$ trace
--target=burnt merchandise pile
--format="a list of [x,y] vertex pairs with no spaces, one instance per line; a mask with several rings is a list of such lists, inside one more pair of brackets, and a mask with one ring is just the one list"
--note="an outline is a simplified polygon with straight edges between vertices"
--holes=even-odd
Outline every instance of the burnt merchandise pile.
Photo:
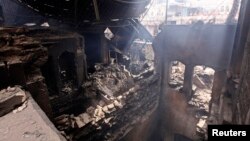
[[[131,59],[126,59],[131,61],[127,66],[117,63],[112,63],[108,65],[100,64],[95,64],[96,71],[92,74],[90,74],[88,79],[82,86],[84,91],[84,95],[91,101],[89,107],[82,113],[78,115],[63,115],[56,118],[56,124],[59,130],[61,130],[68,140],[116,140],[120,139],[128,133],[136,124],[141,123],[150,117],[157,107],[159,90],[158,85],[158,77],[154,71],[153,60],[148,60],[144,51],[153,48],[149,45],[145,46],[139,52],[131,51],[134,47],[138,47],[138,43],[137,46],[132,46],[128,54],[132,58],[137,55],[141,56],[142,59],[135,62]],[[142,66],[140,71],[133,73],[126,69],[135,64]]]

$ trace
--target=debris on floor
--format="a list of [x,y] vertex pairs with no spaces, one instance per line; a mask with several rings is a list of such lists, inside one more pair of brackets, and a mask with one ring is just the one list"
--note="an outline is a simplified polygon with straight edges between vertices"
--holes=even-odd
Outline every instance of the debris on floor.
[[209,103],[211,99],[212,90],[213,84],[214,74],[214,70],[211,68],[206,67],[202,66],[197,66],[194,68],[193,87],[193,94],[192,98],[188,103],[192,106],[194,106],[196,113],[195,117],[199,119],[199,121],[197,124],[197,134],[203,139],[204,139],[207,132],[207,122],[209,114]]
[[24,108],[26,108],[22,106],[26,104],[25,103],[28,97],[27,96],[23,90],[18,86],[13,86],[15,87],[9,87],[0,91],[0,116],[2,116],[10,112],[14,109],[17,108],[19,112],[20,111]]
[[[17,108],[18,112],[14,113],[15,112],[10,112],[1,117],[0,124],[0,132],[1,140],[16,141],[14,140],[25,141],[66,141],[60,134],[53,124],[48,118],[43,111],[37,104],[34,100],[30,95],[30,93],[22,90],[18,87],[14,87],[16,90],[15,91],[16,95],[21,95],[25,94],[25,98],[29,97],[23,104],[23,105]],[[9,87],[12,89],[13,87]],[[25,104],[25,108],[23,107]],[[3,90],[6,91],[7,89]]]
[[[93,71],[88,71],[88,64],[86,59],[84,37],[79,34],[48,29],[8,28],[0,28],[0,39],[0,73],[1,80],[3,77],[4,84],[19,84],[25,87],[32,95],[39,105],[54,122],[57,128],[69,140],[81,140],[83,137],[85,141],[96,140],[118,140],[133,128],[137,124],[147,120],[150,116],[157,108],[160,89],[159,85],[159,74],[155,73],[154,54],[152,43],[141,40],[135,40],[128,48],[119,49],[123,52],[111,49],[107,50],[113,53],[109,56],[111,61],[107,63],[98,62],[94,62]],[[17,114],[21,113],[29,107],[26,101],[18,105],[19,107],[15,106],[8,111]],[[17,82],[9,82],[9,80],[18,80]],[[31,133],[26,133],[25,136],[31,136]],[[10,77],[17,77],[13,79]]]
[[[197,66],[194,68],[193,83],[193,88],[192,97],[190,101],[188,101],[188,104],[194,109],[195,113],[195,117],[199,119],[199,121],[197,124],[197,134],[203,138],[206,133],[207,124],[207,120],[209,112],[209,102],[210,102],[213,84],[214,70],[210,68],[202,66]],[[177,90],[181,91],[182,89],[184,78],[185,65],[179,62],[172,64],[172,73],[170,76],[170,87],[171,87]]]
[[[101,63],[95,65],[96,71],[88,76],[88,80],[84,82],[82,86],[83,90],[83,95],[88,99],[90,99],[89,105],[86,104],[86,110],[79,114],[65,114],[55,118],[55,123],[58,129],[63,132],[68,140],[79,140],[83,139],[87,141],[96,140],[107,140],[111,141],[120,139],[138,123],[141,123],[149,118],[151,114],[155,111],[158,105],[158,95],[159,93],[158,76],[154,71],[154,63],[150,60],[153,56],[145,52],[150,50],[150,44],[139,49],[130,51],[136,47],[132,47],[128,54],[130,54],[129,64],[116,63],[112,63],[108,65],[100,64]],[[96,136],[88,136],[94,132]],[[138,42],[135,46],[140,46]],[[139,57],[142,59],[134,59]],[[134,67],[135,64],[138,67]]]
[[173,89],[180,90],[182,88],[184,79],[184,75],[185,65],[180,62],[175,61],[173,62],[172,63],[172,67],[170,75],[170,81],[169,83],[170,87],[175,88]]

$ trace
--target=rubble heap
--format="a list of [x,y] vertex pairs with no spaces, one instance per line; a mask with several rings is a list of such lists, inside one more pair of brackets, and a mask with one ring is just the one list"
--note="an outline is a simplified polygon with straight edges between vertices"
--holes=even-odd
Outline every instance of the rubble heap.
[[192,98],[189,102],[190,105],[195,107],[196,115],[195,115],[199,120],[199,122],[197,124],[197,132],[203,139],[206,134],[207,130],[207,123],[209,112],[209,103],[211,99],[212,90],[214,77],[214,70],[210,68],[200,66],[196,66],[194,70],[193,83],[193,94]]
[[124,92],[130,88],[134,85],[134,82],[130,72],[125,69],[125,66],[115,64],[104,67],[103,65],[99,64],[97,64],[96,66],[95,64],[96,72],[90,76],[90,81],[87,82],[83,84],[83,86],[85,90],[85,94],[86,94],[91,97],[95,97],[97,95],[95,94],[101,93],[107,95],[107,98],[112,98]]
[[144,122],[155,110],[157,108],[159,92],[158,77],[155,72],[153,64],[151,61],[142,59],[142,61],[136,63],[148,64],[148,66],[141,70],[140,73],[131,73],[124,65],[113,63],[108,65],[98,64],[95,65],[96,71],[88,77],[88,81],[83,84],[84,95],[92,100],[85,112],[78,115],[63,115],[56,118],[56,124],[59,130],[61,130],[66,136],[68,140],[79,140],[83,139],[87,141],[96,140],[110,141],[119,140],[129,132],[136,124]]
[[170,75],[170,81],[169,83],[170,87],[171,87],[177,90],[180,90],[182,87],[184,79],[184,75],[185,65],[179,62],[175,61],[176,62],[172,62],[172,67]]
[[[108,141],[114,141],[120,139],[133,129],[135,125],[144,121],[154,112],[158,105],[159,87],[158,81],[159,77],[155,71],[153,50],[151,45],[143,42],[135,42],[132,46],[127,48],[121,52],[116,52],[117,58],[110,58],[117,60],[108,64],[95,64],[95,71],[87,76],[86,66],[87,66],[83,43],[83,37],[70,33],[62,33],[54,30],[38,29],[14,28],[0,28],[0,88],[5,88],[9,86],[18,85],[23,86],[24,89],[30,92],[32,96],[44,111],[53,121],[56,126],[67,139],[76,141],[81,140],[91,141],[95,140]],[[12,89],[4,90],[11,95]],[[70,86],[72,82],[74,82],[74,87]],[[69,73],[69,79],[66,77]],[[55,86],[49,84],[56,84]]]

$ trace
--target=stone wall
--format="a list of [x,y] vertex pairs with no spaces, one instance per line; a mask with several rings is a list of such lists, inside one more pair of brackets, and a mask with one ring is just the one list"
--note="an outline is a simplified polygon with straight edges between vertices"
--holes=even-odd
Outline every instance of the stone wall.
[[243,60],[241,70],[241,75],[240,77],[238,89],[237,88],[236,94],[233,98],[234,108],[233,113],[234,117],[233,119],[235,123],[240,124],[249,124],[250,122],[250,86],[249,88],[250,82],[250,67],[249,69],[250,63],[250,32],[249,32],[247,41],[245,45],[245,48]]

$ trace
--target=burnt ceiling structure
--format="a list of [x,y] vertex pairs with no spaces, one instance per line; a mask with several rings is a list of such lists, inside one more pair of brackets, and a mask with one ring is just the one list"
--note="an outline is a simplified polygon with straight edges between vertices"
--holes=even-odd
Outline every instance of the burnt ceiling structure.
[[17,0],[19,1],[36,11],[44,15],[56,18],[62,20],[75,21],[82,22],[105,21],[115,20],[120,19],[126,19],[138,17],[147,9],[145,7],[149,4],[150,0],[94,0],[52,0],[54,1],[48,0],[41,0],[43,1],[35,0]]

